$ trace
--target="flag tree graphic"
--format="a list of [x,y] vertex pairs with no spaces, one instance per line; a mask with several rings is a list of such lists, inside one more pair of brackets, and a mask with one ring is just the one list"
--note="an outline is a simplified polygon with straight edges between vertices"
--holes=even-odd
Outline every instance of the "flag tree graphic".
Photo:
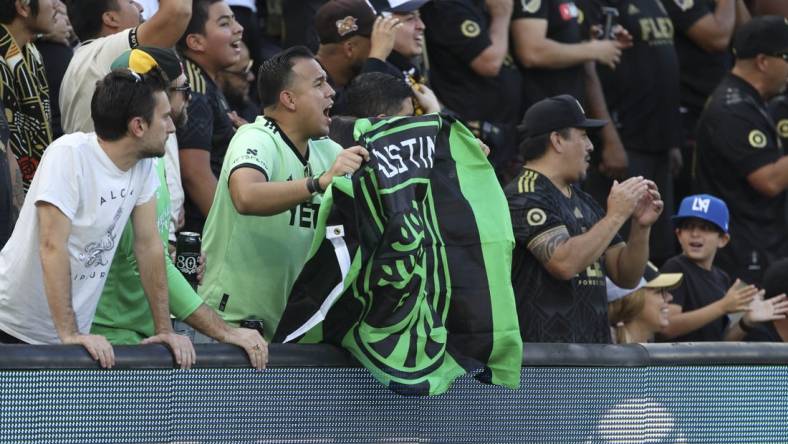
[[519,384],[522,348],[511,281],[511,254],[514,243],[507,203],[493,171],[479,147],[478,142],[464,126],[446,116],[430,115],[417,117],[361,120],[356,123],[355,138],[370,151],[370,160],[351,178],[337,178],[325,195],[319,211],[316,234],[307,264],[295,284],[274,340],[321,341],[336,343],[350,351],[379,381],[399,393],[420,395],[444,393],[458,376],[472,371],[480,381],[516,388]]

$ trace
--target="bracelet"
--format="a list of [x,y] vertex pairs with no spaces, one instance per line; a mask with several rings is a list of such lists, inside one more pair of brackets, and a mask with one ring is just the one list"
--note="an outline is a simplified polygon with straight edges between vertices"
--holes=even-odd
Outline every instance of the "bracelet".
[[313,177],[308,177],[306,181],[306,187],[310,195],[315,194],[317,191],[315,187],[315,181]]
[[752,325],[747,325],[744,321],[744,317],[741,317],[738,323],[739,324],[739,328],[746,333],[752,332],[751,331],[753,327]]
[[321,194],[325,191],[321,186],[319,180],[321,176],[322,178],[323,173],[317,175],[312,178],[314,181],[314,188],[317,192]]
[[319,182],[320,175],[312,177],[308,177],[306,182],[306,186],[309,193],[312,194],[318,193],[321,194],[325,191],[321,186]]

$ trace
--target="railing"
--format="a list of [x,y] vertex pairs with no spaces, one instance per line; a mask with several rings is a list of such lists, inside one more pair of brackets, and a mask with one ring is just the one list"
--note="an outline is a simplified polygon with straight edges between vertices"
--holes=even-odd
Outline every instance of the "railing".
[[220,443],[449,443],[602,442],[661,443],[702,442],[706,443],[785,442],[788,431],[788,344],[705,343],[610,346],[567,344],[526,344],[520,390],[510,390],[478,383],[470,376],[459,379],[447,394],[431,398],[401,397],[383,388],[343,351],[325,345],[271,345],[268,370],[252,371],[243,351],[223,344],[197,345],[197,368],[187,371],[173,369],[173,357],[162,345],[115,347],[117,368],[103,371],[79,346],[0,346],[0,443]]

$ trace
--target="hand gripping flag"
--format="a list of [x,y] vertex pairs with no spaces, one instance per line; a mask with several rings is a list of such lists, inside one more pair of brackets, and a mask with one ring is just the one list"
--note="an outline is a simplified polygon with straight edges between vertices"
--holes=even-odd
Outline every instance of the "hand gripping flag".
[[449,117],[433,114],[418,117],[360,120],[355,125],[355,138],[370,151],[370,160],[350,178],[336,178],[325,195],[320,208],[316,235],[305,267],[295,283],[274,340],[308,342],[323,341],[342,345],[383,384],[399,393],[411,395],[443,394],[458,376],[472,371],[480,381],[515,388],[519,387],[522,347],[511,280],[511,260],[514,241],[507,203],[493,171],[470,131]]

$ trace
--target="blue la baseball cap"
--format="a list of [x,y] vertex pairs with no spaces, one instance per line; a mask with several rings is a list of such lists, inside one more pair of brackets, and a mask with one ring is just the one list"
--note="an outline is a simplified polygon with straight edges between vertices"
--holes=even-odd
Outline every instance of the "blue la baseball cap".
[[671,218],[675,227],[683,220],[687,218],[697,218],[705,220],[715,225],[725,233],[729,232],[729,212],[726,203],[722,200],[714,196],[706,194],[699,194],[686,197],[682,201],[678,213]]

